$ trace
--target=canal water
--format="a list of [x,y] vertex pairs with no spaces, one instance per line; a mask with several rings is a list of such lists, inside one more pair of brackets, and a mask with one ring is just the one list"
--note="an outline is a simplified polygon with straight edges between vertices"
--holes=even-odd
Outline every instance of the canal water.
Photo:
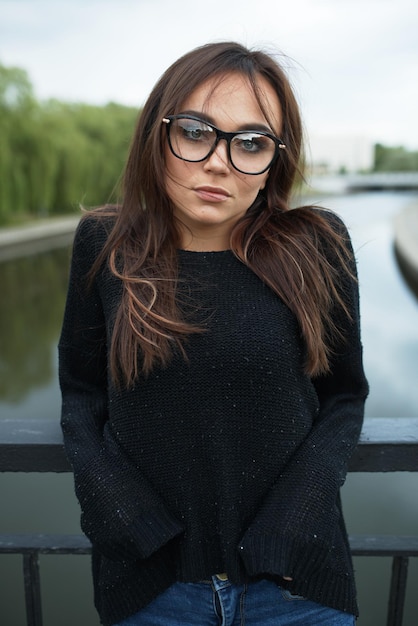
[[[367,417],[418,417],[418,300],[406,283],[397,265],[393,244],[393,217],[411,202],[418,203],[418,194],[380,192],[330,196],[317,191],[311,199],[340,213],[350,230],[358,261],[365,365],[371,388],[366,410]],[[65,298],[69,257],[69,249],[61,249],[0,264],[0,418],[45,418],[58,420],[60,401],[57,379],[57,344]],[[79,533],[79,510],[73,493],[71,475],[0,474],[0,533]],[[343,490],[344,507],[349,532],[355,534],[418,534],[418,474],[349,474]],[[45,626],[98,626],[98,619],[93,608],[89,558],[80,556],[44,556],[41,560],[42,591]],[[361,615],[358,626],[379,626],[385,623],[391,563],[389,558],[373,559],[355,558]],[[21,626],[25,625],[21,556],[2,556],[0,560],[0,625],[5,626]],[[418,559],[411,559],[404,626],[415,626],[418,622]]]

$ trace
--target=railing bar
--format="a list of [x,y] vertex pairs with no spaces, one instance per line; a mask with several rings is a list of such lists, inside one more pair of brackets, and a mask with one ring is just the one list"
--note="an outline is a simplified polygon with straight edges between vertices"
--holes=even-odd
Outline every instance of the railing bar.
[[[91,545],[88,539],[84,535],[50,534],[26,534],[0,534],[0,554],[31,553],[35,551],[39,554],[91,554]],[[417,545],[417,557],[418,555],[418,535],[416,539]]]
[[[418,535],[413,536],[399,535],[350,535],[349,538],[351,552],[353,556],[382,556],[380,557],[389,556],[393,557],[398,556],[403,556],[407,557],[418,556]],[[1,549],[1,534],[0,536],[0,551]]]
[[[59,555],[70,554],[86,555],[91,553],[91,544],[85,535],[79,534],[4,534],[0,534],[0,554],[28,554],[36,552],[40,555],[45,554],[55,554]],[[397,557],[418,557],[418,535],[413,536],[401,535],[350,535],[349,540],[352,556]]]
[[387,626],[402,626],[404,608],[406,592],[408,568],[409,561],[408,557],[401,556],[393,557],[392,568],[392,573],[389,600]]
[[39,561],[39,556],[38,551],[23,555],[24,582],[25,592],[26,615],[27,619],[27,626],[43,626],[40,582]]
[[[26,419],[4,418],[0,420],[0,472],[70,472],[71,468],[65,454],[62,434],[59,419],[44,419],[30,418]],[[349,464],[349,471],[361,472],[418,471],[418,418],[376,418],[365,418],[359,444]]]
[[[30,540],[19,546],[15,539],[21,539],[26,536],[12,536],[14,541],[8,542],[3,534],[3,542],[0,540],[0,553],[21,553],[23,557],[24,580],[27,626],[43,626],[39,558],[40,552],[47,554],[88,554],[91,550],[87,539],[82,535],[58,535],[51,536],[47,535],[29,536]],[[397,537],[379,537],[379,541],[390,539],[391,546],[386,545],[382,552],[382,546],[376,545],[375,537],[357,537],[349,537],[356,544],[352,553],[358,556],[386,556],[388,550],[393,550],[392,573],[388,605],[387,626],[402,626],[404,608],[406,595],[409,557],[404,554],[408,551],[410,556],[416,556],[416,536],[398,538],[412,543],[409,548],[405,545],[393,545],[393,541]],[[60,540],[67,544],[63,552],[60,551]],[[368,539],[372,541],[374,549],[367,545]],[[365,545],[359,546],[365,541]],[[399,555],[400,549],[403,554]]]

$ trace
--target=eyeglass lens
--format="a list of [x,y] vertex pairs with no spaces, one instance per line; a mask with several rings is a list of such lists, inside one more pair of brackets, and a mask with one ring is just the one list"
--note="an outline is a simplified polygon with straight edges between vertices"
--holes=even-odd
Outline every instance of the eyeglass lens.
[[[185,117],[170,120],[170,141],[172,150],[177,157],[187,161],[196,162],[201,161],[208,157],[217,140],[217,130],[204,122]],[[252,131],[240,131],[229,140],[229,154],[232,165],[241,172],[252,174],[260,173],[267,169],[275,156],[276,150],[276,143],[271,137]]]

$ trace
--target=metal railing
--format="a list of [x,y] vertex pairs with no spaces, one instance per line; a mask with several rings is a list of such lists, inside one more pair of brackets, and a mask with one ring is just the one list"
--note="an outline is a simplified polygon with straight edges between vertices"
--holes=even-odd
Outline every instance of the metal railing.
[[[67,472],[72,471],[65,456],[59,422],[50,420],[0,420],[0,472]],[[365,421],[359,445],[350,463],[349,472],[394,472],[401,471],[418,472],[418,418],[372,418]],[[39,561],[41,554],[90,554],[91,546],[87,538],[82,535],[9,535],[0,535],[0,554],[22,554],[27,626],[42,626],[42,612]],[[405,602],[409,559],[418,556],[418,536],[386,536],[357,535],[349,537],[353,556],[392,557],[392,573],[388,605],[387,626],[402,626],[404,606]]]

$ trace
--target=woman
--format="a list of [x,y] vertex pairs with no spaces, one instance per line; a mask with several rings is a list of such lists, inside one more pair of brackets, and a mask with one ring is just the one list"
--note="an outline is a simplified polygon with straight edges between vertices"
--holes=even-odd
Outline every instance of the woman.
[[355,263],[346,229],[334,214],[310,206],[289,210],[289,198],[301,158],[301,123],[297,105],[286,75],[273,58],[235,43],[216,43],[197,48],[174,63],[156,84],[140,116],[126,166],[122,205],[94,211],[82,218],[75,240],[67,304],[60,343],[60,378],[63,397],[62,425],[67,453],[74,470],[76,493],[82,509],[81,526],[92,542],[95,602],[103,624],[126,626],[147,624],[182,625],[353,624],[357,610],[352,566],[339,497],[349,458],[359,438],[367,386],[362,365]]

